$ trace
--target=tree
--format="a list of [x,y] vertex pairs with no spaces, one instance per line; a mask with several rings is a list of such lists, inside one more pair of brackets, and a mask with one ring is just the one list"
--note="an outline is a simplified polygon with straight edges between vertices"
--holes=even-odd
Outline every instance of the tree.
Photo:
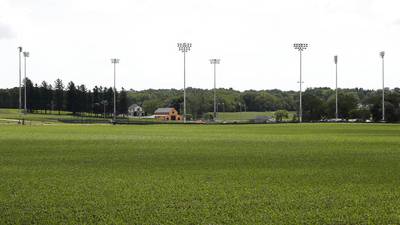
[[39,107],[40,109],[45,111],[46,114],[48,112],[46,111],[51,109],[52,93],[52,89],[51,85],[48,85],[46,81],[43,81],[39,89],[39,94],[40,98],[39,103]]
[[127,115],[128,113],[128,106],[127,93],[123,87],[119,94],[118,103],[117,105],[118,113],[119,114]]
[[101,93],[102,89],[101,87],[96,86],[93,88],[92,97],[92,111],[96,114],[102,114],[103,112],[103,108],[101,103],[102,101]]
[[27,103],[27,108],[28,112],[32,113],[35,107],[36,103],[38,100],[38,96],[36,94],[35,88],[32,82],[29,78],[26,78],[26,82],[27,96],[27,100],[26,105]]
[[67,89],[66,98],[66,104],[67,110],[71,112],[75,115],[77,111],[77,94],[77,90],[74,83],[72,82],[73,81],[69,82]]
[[359,109],[354,109],[349,112],[349,118],[352,119],[357,119],[363,121],[369,120],[371,118],[371,114],[370,110],[369,110],[365,108],[361,108]]
[[[359,98],[356,93],[350,92],[339,92],[338,97],[338,111],[339,117],[345,119],[349,119],[350,117],[350,111],[357,109],[359,102]],[[328,107],[328,114],[331,118],[335,117],[336,107],[336,99],[335,95],[331,95],[331,97],[329,98],[327,103]]]
[[111,87],[109,88],[104,88],[104,101],[105,99],[108,103],[108,106],[107,104],[106,110],[108,114],[113,114],[114,102],[114,92],[112,88]]
[[286,110],[277,110],[274,114],[274,116],[277,122],[282,122],[284,118],[285,119],[289,118],[289,112]]
[[57,79],[54,84],[55,89],[54,92],[54,100],[55,108],[58,112],[59,116],[61,114],[59,113],[63,110],[64,100],[64,85],[61,79]]
[[303,97],[303,119],[306,121],[318,121],[324,117],[326,116],[326,104],[324,100],[313,92],[312,90],[308,89],[304,92]]
[[87,90],[85,86],[86,85],[79,85],[76,91],[76,95],[77,99],[76,104],[76,111],[80,113],[87,112],[88,112],[90,108],[87,104]]

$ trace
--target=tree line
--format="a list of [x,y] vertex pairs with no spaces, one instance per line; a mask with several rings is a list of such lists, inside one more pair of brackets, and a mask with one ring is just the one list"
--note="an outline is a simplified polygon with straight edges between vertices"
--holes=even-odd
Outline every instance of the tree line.
[[[248,90],[241,92],[236,90],[219,88],[217,91],[217,111],[222,112],[229,112],[252,111],[261,112],[282,110],[293,111],[298,111],[299,107],[299,92],[295,91],[284,91],[276,89],[270,90]],[[361,121],[369,120],[380,121],[382,116],[382,101],[381,103],[382,90],[370,90],[359,88],[341,89],[338,92],[338,110],[339,118],[346,119],[357,119]],[[336,91],[330,88],[323,87],[321,88],[309,88],[303,92],[302,96],[303,108],[303,121],[318,121],[330,118],[335,118],[336,106]],[[141,91],[129,91],[128,96],[129,102],[134,102],[142,106],[146,112],[151,113],[158,107],[175,107],[180,113],[182,110],[183,96],[183,91],[174,89],[162,89],[158,90],[150,89]],[[187,112],[195,119],[204,117],[204,114],[213,111],[213,90],[193,88],[187,88]],[[400,88],[385,89],[385,109],[386,121],[391,122],[400,122]]]
[[[104,113],[109,116],[113,113],[113,88],[96,86],[90,90],[84,85],[77,85],[71,81],[65,86],[61,79],[57,79],[52,85],[44,81],[40,85],[34,84],[27,78],[27,107],[29,112],[68,111],[76,115],[84,113],[99,117]],[[255,90],[239,91],[232,89],[219,88],[217,92],[217,111],[225,112],[256,111],[260,112],[281,110],[298,111],[299,105],[299,93],[295,91],[284,91],[276,89],[270,90]],[[359,88],[340,89],[338,93],[339,111],[339,117],[343,119],[352,119],[381,121],[381,117],[382,101],[381,103],[382,90],[370,90]],[[128,106],[134,103],[142,106],[147,115],[152,115],[155,110],[160,107],[173,107],[179,112],[183,112],[183,90],[173,89],[151,89],[139,91],[122,89],[117,94],[117,114],[127,115]],[[316,121],[335,117],[335,90],[323,87],[321,88],[309,88],[303,92],[303,121]],[[213,110],[213,90],[194,88],[187,88],[187,112],[192,119],[200,119]],[[400,88],[385,89],[385,114],[387,122],[400,122]],[[0,108],[18,108],[18,87],[9,89],[0,89]]]
[[[44,80],[40,85],[34,84],[28,77],[26,81],[27,97],[27,111],[31,113],[47,113],[51,111],[57,111],[60,115],[62,111],[67,111],[75,115],[79,115],[84,113],[94,116],[100,116],[105,115],[110,116],[113,112],[113,88],[97,86],[90,90],[84,85],[77,85],[71,81],[65,86],[61,79],[57,79],[52,86]],[[19,87],[8,89],[0,89],[0,108],[19,108]],[[117,113],[119,114],[126,115],[128,110],[127,93],[122,87],[122,90],[116,93],[117,95]],[[24,105],[24,98],[22,98],[22,109]]]

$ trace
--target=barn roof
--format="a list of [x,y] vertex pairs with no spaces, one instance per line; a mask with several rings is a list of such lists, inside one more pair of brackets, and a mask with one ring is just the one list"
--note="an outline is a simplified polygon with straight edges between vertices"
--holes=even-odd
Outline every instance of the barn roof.
[[159,108],[153,113],[158,114],[163,114],[168,113],[173,110],[175,109],[173,108]]

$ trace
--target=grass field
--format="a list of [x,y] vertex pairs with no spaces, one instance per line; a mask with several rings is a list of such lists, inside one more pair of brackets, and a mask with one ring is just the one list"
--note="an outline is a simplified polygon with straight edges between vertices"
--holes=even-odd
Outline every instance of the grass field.
[[[269,116],[273,117],[274,116],[274,112],[219,112],[217,116],[219,120],[231,121],[236,120],[248,120],[255,119],[257,115],[258,116]],[[289,118],[285,120],[291,120],[295,112],[289,112]]]
[[[58,123],[63,122],[74,121],[84,123],[110,123],[111,117],[104,118],[99,115],[98,117],[87,114],[79,115],[72,115],[72,113],[63,111],[59,114],[55,111],[48,112],[47,114],[41,113],[27,113],[26,115],[20,114],[17,109],[4,109],[0,108],[0,124],[9,123],[14,123],[24,117],[28,124]],[[154,122],[154,119],[142,119],[122,117],[120,116],[117,120],[124,121],[131,121]]]
[[48,125],[32,126],[0,125],[0,224],[400,224],[400,126],[379,124],[279,124],[275,125],[188,125],[113,126],[109,125]]

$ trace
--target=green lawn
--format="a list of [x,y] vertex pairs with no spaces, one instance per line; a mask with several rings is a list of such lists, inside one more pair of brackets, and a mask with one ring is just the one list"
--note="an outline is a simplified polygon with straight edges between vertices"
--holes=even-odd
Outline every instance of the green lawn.
[[18,120],[24,118],[26,120],[30,122],[39,123],[52,123],[59,122],[59,120],[80,120],[84,119],[99,120],[104,120],[103,118],[87,117],[73,116],[71,113],[67,112],[60,112],[60,114],[57,113],[59,112],[53,111],[46,113],[48,114],[40,113],[28,113],[25,115],[18,112],[18,109],[0,109],[0,123],[2,119],[3,121],[8,120]]
[[[26,120],[28,124],[49,123],[56,123],[72,121],[76,121],[84,123],[110,123],[111,117],[104,118],[99,115],[98,117],[87,114],[77,115],[73,116],[71,112],[62,111],[59,115],[57,111],[51,111],[46,114],[37,112],[33,113],[27,113],[26,115],[22,114],[16,109],[4,109],[0,108],[0,124],[9,123],[15,123],[19,120],[23,118]],[[152,119],[143,119],[133,118],[119,117],[118,120],[125,121],[134,121],[149,122],[153,122],[157,120]]]
[[289,124],[265,125],[157,125],[135,126],[87,125],[65,125],[60,124],[30,126],[0,125],[0,224],[400,224],[400,126],[381,124]]
[[[236,120],[251,120],[256,118],[256,116],[269,116],[273,117],[274,116],[274,112],[219,112],[217,116],[219,120],[231,121]],[[289,112],[289,118],[286,120],[291,120],[295,112]]]

